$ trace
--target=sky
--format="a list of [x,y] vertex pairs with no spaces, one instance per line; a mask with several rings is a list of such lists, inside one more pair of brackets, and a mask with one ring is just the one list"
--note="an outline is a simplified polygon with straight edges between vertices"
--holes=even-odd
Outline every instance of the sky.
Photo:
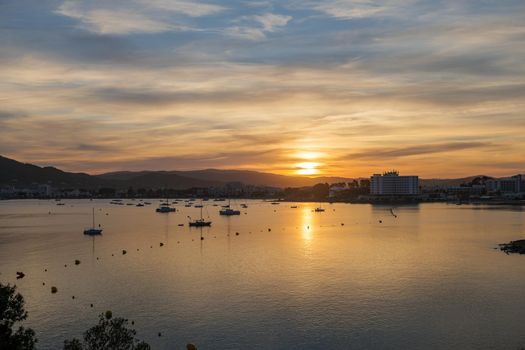
[[403,174],[427,177],[454,177],[483,174],[501,176],[525,172],[525,1],[521,0],[302,0],[260,1],[134,0],[48,1],[36,0],[0,0],[0,154],[23,162],[55,166],[68,171],[96,173],[120,170],[183,170],[212,168],[256,170],[284,174],[360,177],[395,168]]

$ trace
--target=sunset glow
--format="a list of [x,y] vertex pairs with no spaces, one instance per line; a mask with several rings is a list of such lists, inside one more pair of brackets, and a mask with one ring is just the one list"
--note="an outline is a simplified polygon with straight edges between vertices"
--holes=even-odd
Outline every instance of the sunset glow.
[[[260,2],[252,6],[240,1],[227,2],[143,1],[64,1],[38,2],[38,22],[26,3],[10,2],[0,10],[2,49],[0,56],[0,92],[3,103],[0,112],[0,154],[37,165],[52,165],[65,170],[95,173],[119,170],[182,170],[211,168],[260,170],[282,174],[364,176],[393,167],[406,174],[416,173],[424,177],[477,175],[506,175],[521,172],[525,163],[525,126],[523,14],[525,10],[523,2],[510,2],[503,7],[499,2],[478,7],[471,3],[454,2],[443,4],[394,1],[386,5],[350,1]],[[296,163],[320,161],[324,166],[297,167]]]

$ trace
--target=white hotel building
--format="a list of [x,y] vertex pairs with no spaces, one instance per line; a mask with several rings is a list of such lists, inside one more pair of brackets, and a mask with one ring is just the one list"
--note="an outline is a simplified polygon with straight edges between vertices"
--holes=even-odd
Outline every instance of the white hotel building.
[[383,175],[379,174],[375,174],[371,177],[370,192],[373,195],[419,195],[419,181],[418,176],[399,176],[399,173],[395,171],[390,172],[385,172]]

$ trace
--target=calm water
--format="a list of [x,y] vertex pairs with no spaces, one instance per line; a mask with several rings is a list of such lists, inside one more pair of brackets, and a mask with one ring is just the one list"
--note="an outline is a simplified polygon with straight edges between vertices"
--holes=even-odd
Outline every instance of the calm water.
[[[155,214],[156,199],[151,207],[111,206],[108,200],[65,200],[66,206],[56,206],[54,201],[0,201],[0,281],[16,283],[25,298],[29,317],[27,325],[36,329],[40,349],[59,349],[66,337],[81,336],[83,331],[96,323],[98,314],[109,309],[116,315],[133,320],[139,336],[157,349],[181,349],[189,341],[196,343],[200,349],[514,349],[525,344],[525,256],[510,256],[493,249],[498,243],[525,237],[525,212],[518,208],[500,208],[430,204],[395,208],[396,218],[391,215],[388,207],[365,205],[327,204],[325,213],[311,212],[316,204],[300,204],[296,210],[290,204],[272,205],[258,201],[244,201],[250,206],[238,217],[219,217],[210,200],[207,209],[214,226],[201,230],[187,227],[187,215],[198,216],[198,209],[178,205],[179,213]],[[92,206],[97,208],[97,219],[104,229],[104,235],[93,239],[82,234],[82,230],[90,225]],[[15,271],[26,272],[25,279],[15,281]],[[52,285],[59,287],[57,295],[49,293]],[[75,267],[74,259],[79,259],[83,262]]]

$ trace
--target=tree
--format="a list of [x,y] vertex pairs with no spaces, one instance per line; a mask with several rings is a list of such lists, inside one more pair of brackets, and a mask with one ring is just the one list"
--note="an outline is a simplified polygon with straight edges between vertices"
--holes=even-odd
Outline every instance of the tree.
[[151,350],[150,346],[146,342],[141,342],[135,338],[136,332],[135,330],[127,327],[129,320],[122,318],[112,318],[112,313],[108,311],[104,314],[99,314],[99,323],[85,332],[82,344],[79,339],[74,338],[64,342],[64,350]]
[[0,349],[5,350],[33,350],[37,341],[35,333],[32,329],[28,328],[27,329],[21,326],[15,331],[13,329],[16,323],[24,321],[27,317],[27,313],[24,308],[24,300],[21,294],[16,293],[16,286],[4,285],[0,283]]

